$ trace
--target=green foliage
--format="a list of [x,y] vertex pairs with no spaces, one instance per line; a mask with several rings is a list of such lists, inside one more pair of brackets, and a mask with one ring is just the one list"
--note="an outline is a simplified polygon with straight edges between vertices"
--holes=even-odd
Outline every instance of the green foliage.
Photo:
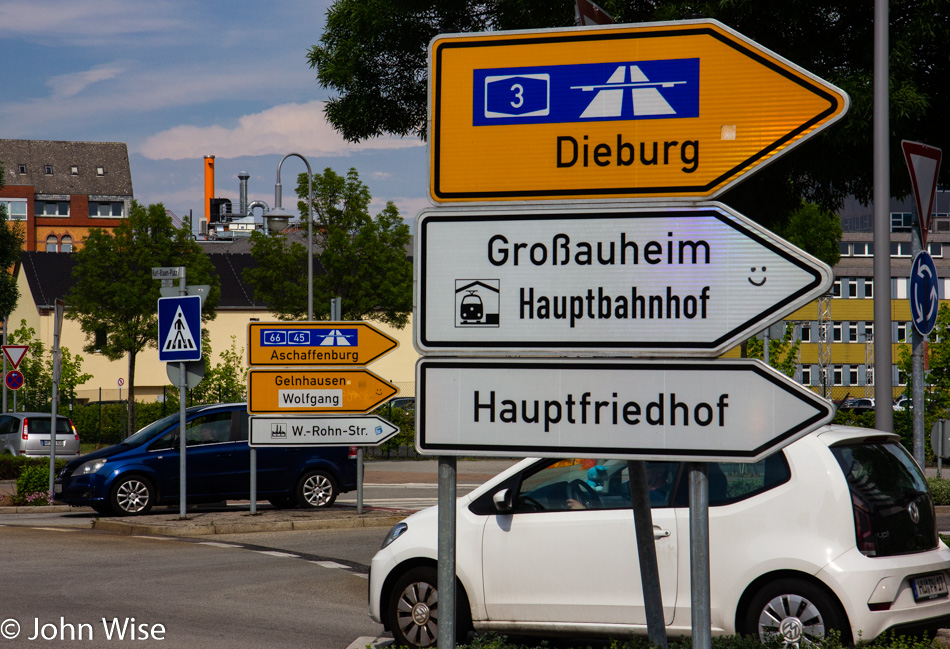
[[[20,327],[9,333],[8,340],[10,344],[30,345],[29,349],[21,361],[18,369],[24,374],[25,384],[17,393],[17,409],[24,411],[52,412],[52,387],[53,355],[36,336],[36,331],[27,325],[26,320],[21,320]],[[61,373],[58,393],[60,404],[71,402],[77,386],[93,378],[91,374],[82,372],[83,356],[74,354],[66,347],[61,347]],[[62,408],[58,405],[58,412],[63,415]]]
[[192,403],[218,403],[241,402],[246,401],[247,369],[244,363],[244,347],[238,351],[237,345],[237,336],[231,336],[231,344],[230,348],[221,353],[221,361],[212,366],[210,360],[212,353],[210,341],[203,341],[203,358],[205,365],[205,375],[201,382],[194,388],[190,390],[187,396]]
[[[798,354],[801,343],[800,339],[793,340],[794,332],[794,324],[787,323],[783,337],[779,339],[769,339],[769,365],[775,368],[787,376],[794,377],[797,366]],[[747,341],[746,357],[764,360],[764,340],[754,337]]]
[[23,467],[16,479],[16,491],[13,498],[13,505],[43,505],[50,504],[49,482],[50,477],[49,462],[47,459],[44,465],[31,465]]
[[[408,257],[409,229],[391,201],[375,218],[369,214],[370,192],[352,168],[344,178],[329,169],[313,176],[313,206],[308,206],[305,199],[298,204],[302,218],[313,215],[315,261],[313,294],[315,320],[328,318],[330,301],[336,297],[342,298],[343,320],[377,320],[400,328],[406,325],[412,309],[412,267]],[[282,319],[293,320],[307,317],[307,286],[301,279],[307,277],[307,250],[305,245],[290,241],[282,234],[268,235],[256,232],[251,236],[252,254],[258,263],[257,268],[245,270],[244,278],[254,289],[255,298],[264,302]],[[297,197],[308,198],[307,174],[300,174],[297,186]]]
[[[924,431],[927,436],[938,419],[950,417],[950,308],[941,304],[937,317],[935,328],[928,337],[930,341],[925,349],[928,356],[926,366],[930,369],[925,373],[924,382]],[[913,408],[912,404],[907,409],[894,413],[894,431],[901,434],[903,443],[909,448],[913,448]],[[906,395],[911,398],[913,391],[913,382],[911,345],[902,345],[900,349],[897,365],[899,369],[907,379]],[[925,456],[932,457],[933,453],[929,444],[925,444]]]
[[934,506],[942,506],[950,505],[950,479],[933,477],[928,477],[927,483],[933,499]]
[[[865,203],[871,199],[873,180],[871,160],[873,156],[873,15],[866,3],[853,0],[816,4],[795,0],[787,2],[752,2],[748,0],[604,0],[601,4],[619,24],[704,17],[716,19],[769,49],[843,89],[850,96],[851,110],[843,120],[759,171],[753,181],[741,183],[722,198],[723,202],[769,226],[780,225],[801,206],[802,197],[828,210],[838,210],[844,197],[852,194]],[[349,141],[361,141],[387,134],[427,137],[427,43],[437,34],[574,26],[573,3],[548,3],[519,0],[417,2],[380,0],[336,0],[328,11],[324,31],[307,56],[319,84],[333,95],[326,108],[326,120]],[[900,139],[942,142],[950,136],[950,125],[940,109],[947,95],[944,81],[950,74],[950,0],[933,0],[929,2],[894,2],[889,6],[891,167],[891,191],[894,196],[908,196],[911,186],[900,151]],[[950,183],[950,169],[944,164],[940,183]]]
[[842,234],[841,221],[838,215],[813,203],[803,203],[800,208],[790,213],[787,223],[777,229],[777,233],[791,243],[831,266],[837,264],[840,258],[840,248],[839,243]]
[[[75,425],[79,434],[81,443],[89,443],[102,447],[119,443],[128,436],[128,412],[126,403],[101,404],[96,402],[74,406],[71,411],[62,413],[69,416]],[[177,396],[165,402],[138,402],[134,410],[135,418],[132,430],[137,430],[167,415],[178,410]],[[177,395],[177,390],[168,389],[168,393]]]
[[[0,269],[11,269],[20,258],[24,240],[23,229],[19,224],[12,224],[7,221],[6,207],[0,204]],[[0,317],[9,315],[15,307],[19,297],[19,292],[15,275],[10,272],[0,272]],[[0,162],[0,190],[4,187],[4,175],[2,162]]]
[[213,319],[220,294],[219,280],[208,257],[191,237],[189,231],[174,227],[162,204],[153,204],[145,207],[133,201],[129,216],[112,233],[96,228],[92,229],[77,254],[73,275],[76,283],[66,298],[68,309],[65,315],[78,321],[86,337],[85,352],[103,354],[112,361],[129,356],[129,401],[135,404],[135,356],[147,347],[157,347],[157,301],[160,295],[160,282],[151,278],[152,267],[185,266],[189,285],[207,284],[212,287],[203,304],[202,320]]
[[[0,455],[0,480],[16,480],[24,468],[32,466],[46,467],[48,480],[48,474],[49,458],[16,456],[8,453],[4,453]],[[67,460],[57,460],[57,471],[65,465]]]
[[848,409],[837,411],[832,422],[834,424],[859,427],[872,429],[876,427],[875,418],[875,413],[873,409],[862,410],[858,409],[855,410]]
[[393,408],[385,404],[372,413],[392,422],[401,431],[380,446],[380,452],[385,453],[387,457],[394,451],[398,454],[398,448],[403,447],[413,448],[415,443],[415,415],[400,408]]

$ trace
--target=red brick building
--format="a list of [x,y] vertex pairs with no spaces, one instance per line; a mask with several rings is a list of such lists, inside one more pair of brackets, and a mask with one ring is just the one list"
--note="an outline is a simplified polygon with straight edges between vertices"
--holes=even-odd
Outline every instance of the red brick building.
[[80,142],[0,139],[0,163],[3,167],[5,185],[0,191],[0,202],[6,207],[8,221],[22,223],[24,228],[24,249],[28,251],[70,252],[80,247],[90,229],[94,227],[112,229],[128,217],[133,195],[128,153],[126,143]]

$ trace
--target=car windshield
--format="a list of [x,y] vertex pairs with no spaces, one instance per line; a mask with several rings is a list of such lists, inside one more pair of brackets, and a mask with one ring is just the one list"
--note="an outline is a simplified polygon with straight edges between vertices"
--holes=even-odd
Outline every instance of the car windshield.
[[137,447],[142,445],[152,439],[157,433],[178,422],[180,414],[176,412],[150,424],[135,433],[121,442],[123,446]]
[[[41,417],[28,417],[27,419],[29,432],[35,434],[50,434],[50,428],[51,416]],[[57,434],[67,433],[71,433],[67,418],[57,417]]]

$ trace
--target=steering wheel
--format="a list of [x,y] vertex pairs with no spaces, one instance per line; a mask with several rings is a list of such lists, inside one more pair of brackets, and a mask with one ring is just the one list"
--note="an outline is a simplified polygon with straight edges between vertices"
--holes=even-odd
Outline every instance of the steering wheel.
[[545,509],[542,504],[530,496],[524,495],[519,496],[519,511],[544,511]]
[[576,479],[568,484],[568,497],[582,503],[586,509],[590,509],[593,505],[600,506],[601,502],[597,492],[586,482],[580,479]]

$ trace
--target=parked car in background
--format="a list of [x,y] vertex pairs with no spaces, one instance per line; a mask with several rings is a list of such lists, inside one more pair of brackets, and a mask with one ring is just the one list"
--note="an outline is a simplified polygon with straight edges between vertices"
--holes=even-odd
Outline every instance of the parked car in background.
[[[827,425],[755,464],[708,463],[711,608],[712,633],[776,637],[788,646],[807,646],[835,629],[844,643],[870,641],[889,630],[899,633],[932,632],[950,625],[950,550],[938,539],[933,503],[922,472],[894,434],[859,428]],[[462,639],[467,629],[506,634],[619,637],[647,630],[626,461],[526,459],[457,501],[456,539],[457,629]],[[410,516],[392,529],[370,565],[370,616],[392,631],[398,646],[422,647],[435,645],[439,618],[437,584],[437,509],[431,508]],[[683,463],[647,462],[647,469],[664,619],[671,638],[691,633],[690,556],[687,472]]]
[[898,411],[902,411],[906,409],[910,406],[910,400],[907,396],[902,396],[896,400],[893,406],[893,410]]
[[[50,457],[50,452],[52,414],[48,413],[30,412],[13,412],[0,415],[0,452],[27,457]],[[78,433],[72,421],[68,417],[57,415],[56,440],[56,458],[70,459],[79,456],[80,444]]]
[[[58,474],[54,487],[55,501],[68,504],[94,507],[97,512],[125,515],[146,514],[155,504],[174,504],[180,501],[180,458],[179,413],[176,412],[143,428],[119,444],[86,454],[71,462]],[[229,499],[248,499],[250,495],[250,448],[248,444],[248,414],[246,404],[221,404],[191,407],[186,410],[186,473],[187,503],[217,502]],[[332,506],[338,494],[356,489],[356,447],[265,447],[257,449],[257,496],[281,507],[295,506],[321,508]]]

